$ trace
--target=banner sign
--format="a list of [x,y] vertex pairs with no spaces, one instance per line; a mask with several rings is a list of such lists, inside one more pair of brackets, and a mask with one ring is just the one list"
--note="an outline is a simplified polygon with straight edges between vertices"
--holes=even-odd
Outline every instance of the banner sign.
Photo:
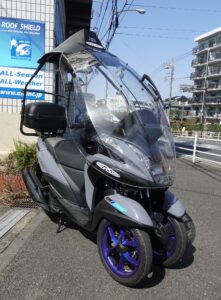
[[188,84],[180,84],[180,91],[183,92],[192,92],[193,90],[193,86]]
[[[0,98],[7,98],[22,99],[23,97],[23,93],[21,92],[24,88],[27,82],[31,77],[35,71],[35,70],[32,69],[16,68],[0,67]],[[40,71],[35,77],[30,84],[29,83],[28,89],[33,89],[39,91],[28,92],[27,97],[27,99],[34,100],[44,100],[44,72]]]
[[20,19],[0,18],[0,35],[1,47],[0,66],[32,68],[36,68],[38,59],[45,53],[45,23],[37,21],[32,21]]
[[[19,99],[24,98],[20,90],[24,89],[25,84],[30,78],[34,71],[38,65],[37,61],[45,52],[45,22],[37,21],[9,18],[0,18],[0,45],[1,49],[0,62],[0,98],[12,98]],[[31,84],[28,88],[44,91],[44,73],[40,72],[38,76]],[[44,94],[40,92],[41,96],[33,92],[28,95],[27,99],[33,99],[44,100]]]

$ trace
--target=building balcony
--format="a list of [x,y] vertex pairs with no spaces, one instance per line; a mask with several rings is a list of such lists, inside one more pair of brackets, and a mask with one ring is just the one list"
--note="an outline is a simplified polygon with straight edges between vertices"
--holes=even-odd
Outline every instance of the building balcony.
[[217,91],[221,90],[221,83],[212,83],[208,82],[207,89],[207,91]]
[[[221,108],[221,103],[216,102],[214,103],[206,101],[205,100],[205,104],[207,107],[216,108]],[[200,102],[195,102],[191,103],[191,106],[194,107],[202,107],[202,101]]]
[[193,93],[200,93],[204,91],[204,86],[199,85],[195,85],[194,88]]
[[191,106],[194,107],[202,107],[202,102],[195,102],[191,103]]
[[206,64],[207,62],[207,58],[206,57],[204,58],[199,58],[201,59],[197,58],[193,60],[192,61],[191,66],[194,67],[200,65]]
[[221,95],[214,97],[206,97],[206,101],[209,103],[221,103]]
[[194,72],[190,74],[190,79],[203,78],[205,77],[206,73],[207,72]]
[[207,78],[208,77],[212,77],[221,76],[221,68],[219,69],[208,70]]
[[203,45],[199,45],[193,48],[192,53],[194,54],[198,54],[208,50],[209,49],[215,49],[221,47],[221,40],[219,37],[215,42],[211,43],[210,42],[202,44]]
[[208,47],[205,45],[200,45],[195,47],[194,47],[192,51],[193,54],[198,54],[200,52],[205,51]]
[[216,53],[214,56],[212,53],[212,51],[209,56],[209,58],[208,62],[211,63],[216,63],[221,61],[221,51],[220,53]]

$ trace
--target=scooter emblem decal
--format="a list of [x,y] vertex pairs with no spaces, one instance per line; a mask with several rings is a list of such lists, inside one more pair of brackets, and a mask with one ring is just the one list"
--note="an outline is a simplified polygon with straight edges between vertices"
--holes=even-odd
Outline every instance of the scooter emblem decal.
[[120,178],[120,175],[112,169],[104,164],[100,162],[96,162],[97,166],[106,172],[115,177]]

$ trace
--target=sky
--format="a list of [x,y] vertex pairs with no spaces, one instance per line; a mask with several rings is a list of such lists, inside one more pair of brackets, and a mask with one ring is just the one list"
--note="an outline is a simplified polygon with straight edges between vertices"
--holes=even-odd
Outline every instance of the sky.
[[[141,75],[145,73],[151,76],[164,99],[169,97],[170,81],[170,70],[164,68],[168,64],[174,64],[174,78],[172,88],[172,96],[177,96],[184,95],[191,98],[191,93],[184,93],[180,91],[180,84],[194,84],[189,78],[194,69],[191,66],[191,61],[196,57],[192,54],[192,50],[197,44],[194,38],[221,26],[221,0],[187,0],[183,1],[175,0],[127,0],[127,4],[133,3],[130,7],[126,6],[125,10],[143,8],[146,10],[146,14],[140,14],[135,11],[129,11],[121,14],[120,23],[115,35],[109,47],[109,51],[118,56],[136,70]],[[99,33],[99,38],[102,38],[105,33],[110,22],[111,10],[111,0],[98,0],[93,2],[93,17],[91,23],[91,28],[95,27]],[[117,0],[118,10],[120,12],[126,0]],[[105,16],[104,12],[108,1],[109,2]],[[106,36],[101,42],[105,43]]]

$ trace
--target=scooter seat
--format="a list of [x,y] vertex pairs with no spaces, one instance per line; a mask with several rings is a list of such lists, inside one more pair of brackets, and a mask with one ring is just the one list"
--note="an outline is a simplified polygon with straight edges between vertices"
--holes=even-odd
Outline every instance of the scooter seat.
[[50,152],[57,162],[68,167],[84,171],[84,166],[86,161],[85,157],[80,151],[78,147],[71,140],[60,137],[53,137],[45,139],[45,144],[49,152]]

